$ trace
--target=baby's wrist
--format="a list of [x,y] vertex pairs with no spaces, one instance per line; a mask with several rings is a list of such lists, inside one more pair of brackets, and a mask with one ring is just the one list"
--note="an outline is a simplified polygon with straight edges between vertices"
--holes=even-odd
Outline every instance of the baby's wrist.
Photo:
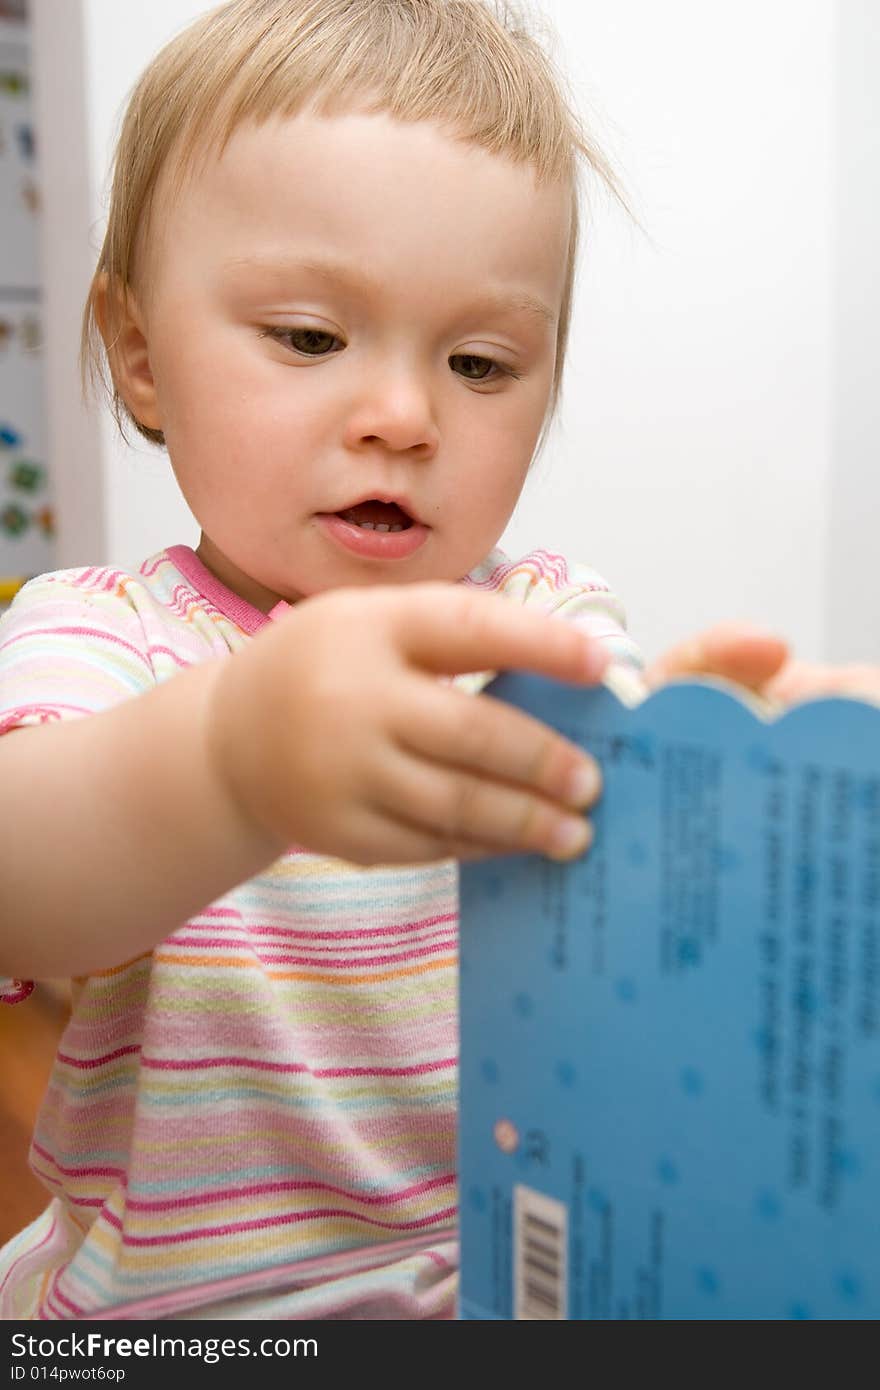
[[[239,656],[218,663],[206,691],[203,726],[203,744],[211,794],[216,803],[215,813],[229,828],[229,833],[264,864],[276,859],[287,847],[285,838],[273,827],[257,794],[261,778],[253,773],[260,763],[259,755],[253,752],[249,736],[253,730],[253,720],[260,718],[240,688]],[[242,712],[248,710],[254,711],[251,720]],[[265,732],[256,735],[261,741],[265,739]]]

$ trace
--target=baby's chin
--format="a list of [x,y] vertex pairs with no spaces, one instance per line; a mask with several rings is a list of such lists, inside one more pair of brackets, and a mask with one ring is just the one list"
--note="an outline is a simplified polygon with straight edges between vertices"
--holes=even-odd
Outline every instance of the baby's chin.
[[461,538],[450,544],[446,528],[420,527],[426,533],[408,554],[402,542],[415,527],[397,533],[368,531],[363,535],[351,536],[352,525],[332,518],[319,521],[304,545],[296,545],[296,564],[254,565],[255,577],[246,581],[261,600],[254,605],[267,612],[279,601],[291,604],[341,588],[360,588],[379,585],[396,587],[422,583],[459,583],[484,563],[497,547],[498,536]]

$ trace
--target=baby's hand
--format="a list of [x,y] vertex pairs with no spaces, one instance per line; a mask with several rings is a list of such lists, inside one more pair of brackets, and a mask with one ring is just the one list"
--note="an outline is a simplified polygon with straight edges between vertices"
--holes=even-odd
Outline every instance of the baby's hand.
[[791,657],[784,641],[748,624],[728,623],[713,627],[675,646],[653,663],[646,673],[647,684],[653,689],[673,679],[701,675],[719,675],[748,687],[772,703],[783,707],[807,699],[838,695],[853,696],[875,701],[880,700],[880,666],[868,664],[829,665],[809,663]]
[[784,641],[749,624],[731,622],[717,625],[675,645],[649,666],[645,673],[646,682],[653,690],[671,680],[703,675],[719,676],[742,685],[760,694],[765,694],[771,681],[784,669],[788,656],[788,649]]
[[552,729],[488,696],[475,698],[440,680],[440,676],[487,669],[527,669],[566,681],[594,684],[608,662],[601,645],[564,621],[518,607],[499,597],[444,584],[336,590],[301,602],[228,663],[215,683],[207,718],[208,752],[243,816],[276,838],[279,852],[291,843],[361,864],[415,862],[534,850],[558,859],[571,858],[588,847],[592,829],[583,814],[599,795],[600,779],[596,763]]
[[838,695],[852,696],[870,701],[880,701],[880,667],[868,664],[849,664],[837,666],[789,660],[767,685],[766,692],[769,698],[786,705],[808,699]]

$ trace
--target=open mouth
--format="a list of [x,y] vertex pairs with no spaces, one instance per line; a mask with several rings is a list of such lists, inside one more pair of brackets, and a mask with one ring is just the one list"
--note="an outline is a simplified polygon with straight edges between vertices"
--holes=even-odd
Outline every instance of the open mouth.
[[336,514],[343,520],[362,529],[383,532],[397,532],[409,529],[413,524],[413,520],[397,503],[388,503],[375,500],[368,500]]
[[400,562],[412,559],[428,541],[432,528],[422,523],[417,515],[409,512],[403,502],[386,498],[368,498],[335,512],[319,514],[316,518],[319,531],[330,544],[358,558],[358,562]]

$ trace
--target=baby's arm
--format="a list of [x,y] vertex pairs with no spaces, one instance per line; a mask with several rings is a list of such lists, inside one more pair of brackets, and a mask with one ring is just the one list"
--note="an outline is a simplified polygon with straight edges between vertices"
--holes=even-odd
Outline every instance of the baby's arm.
[[23,978],[83,974],[119,963],[147,950],[214,897],[260,869],[280,851],[280,845],[241,817],[205,753],[204,729],[208,704],[224,666],[215,661],[189,670],[153,690],[86,718],[18,730],[0,738],[0,816],[4,829],[0,853],[0,973]]
[[339,591],[304,601],[233,656],[188,670],[159,687],[85,719],[16,731],[0,740],[0,813],[6,831],[0,845],[0,971],[20,977],[89,973],[147,951],[200,908],[267,865],[292,843],[363,864],[417,861],[533,849],[563,859],[585,849],[590,829],[581,813],[599,794],[596,765],[554,731],[492,699],[475,700],[436,677],[485,667],[530,669],[565,680],[592,684],[607,661],[599,645],[561,621],[454,584]]

